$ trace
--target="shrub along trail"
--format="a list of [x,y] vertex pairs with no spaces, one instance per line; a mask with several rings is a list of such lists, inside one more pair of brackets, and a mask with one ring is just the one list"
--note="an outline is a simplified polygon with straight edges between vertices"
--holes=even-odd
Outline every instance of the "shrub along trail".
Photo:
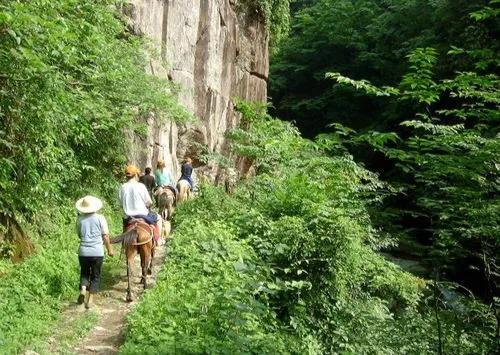
[[[92,330],[79,344],[74,347],[74,351],[78,353],[92,353],[96,352],[109,354],[116,353],[119,347],[123,342],[123,329],[125,322],[125,317],[128,313],[140,299],[138,297],[143,285],[139,285],[140,277],[140,269],[139,258],[137,255],[134,271],[133,285],[136,302],[126,303],[125,298],[127,285],[126,270],[123,259],[121,263],[120,278],[109,288],[104,289],[101,296],[97,302],[97,311],[100,315],[99,323]],[[150,287],[153,287],[156,276],[164,261],[166,254],[166,246],[164,245],[157,248],[157,252],[153,262],[153,275],[149,276]]]
[[168,266],[160,272],[155,288],[146,294],[128,318],[125,343],[119,351],[124,354],[305,354],[428,354],[444,348],[447,354],[490,353],[494,346],[494,317],[483,304],[468,302],[459,317],[451,307],[436,308],[431,282],[411,275],[381,256],[379,250],[391,241],[372,226],[368,210],[379,205],[379,190],[386,187],[376,176],[357,164],[348,154],[325,155],[322,143],[303,140],[292,125],[272,119],[263,111],[239,102],[243,129],[238,128],[229,133],[234,153],[253,159],[257,176],[241,181],[232,195],[209,185],[201,185],[199,197],[178,207],[174,216],[175,238],[169,248]]
[[[137,255],[133,273],[133,289],[135,301],[128,304],[125,299],[127,284],[125,261],[124,256],[119,261],[119,251],[113,259],[107,258],[107,265],[103,273],[103,282],[100,293],[96,300],[94,308],[89,311],[84,310],[82,306],[76,304],[73,300],[68,302],[62,313],[55,332],[48,340],[48,349],[40,349],[43,354],[44,350],[50,353],[72,353],[85,354],[89,353],[111,354],[117,353],[118,349],[124,340],[123,333],[126,315],[138,302],[142,293],[142,287],[139,283],[140,279],[140,260]],[[153,275],[148,277],[149,287],[154,287],[156,276],[165,259],[167,246],[158,246],[154,261]]]

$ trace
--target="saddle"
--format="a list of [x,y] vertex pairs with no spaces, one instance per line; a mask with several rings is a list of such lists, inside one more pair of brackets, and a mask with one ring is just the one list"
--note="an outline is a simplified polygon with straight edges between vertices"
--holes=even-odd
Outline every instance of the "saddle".
[[130,217],[126,219],[124,219],[124,232],[130,231],[131,230],[136,227],[144,230],[149,232],[152,236],[156,244],[156,242],[158,242],[160,236],[159,229],[157,224],[150,224],[145,220],[141,218],[136,218]]
[[176,189],[172,186],[170,185],[166,185],[168,186],[164,186],[164,188],[168,188],[174,195],[175,198],[177,194],[177,193]]
[[161,193],[163,189],[167,189],[171,191],[174,195],[174,199],[175,197],[176,199],[177,191],[173,186],[169,185],[164,185],[162,186],[157,188],[154,193],[157,196],[159,196]]

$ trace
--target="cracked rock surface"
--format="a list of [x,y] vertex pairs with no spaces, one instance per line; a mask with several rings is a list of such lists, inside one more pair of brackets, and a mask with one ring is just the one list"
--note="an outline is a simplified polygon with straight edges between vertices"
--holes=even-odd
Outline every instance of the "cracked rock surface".
[[[187,125],[178,125],[174,123],[160,123],[152,116],[147,118],[149,135],[145,141],[131,136],[133,143],[129,159],[141,166],[154,166],[158,159],[164,159],[176,177],[180,175],[179,162],[187,154],[196,156],[197,151],[196,142],[206,145],[211,152],[225,153],[228,148],[224,133],[236,125],[239,118],[235,112],[231,99],[236,97],[251,101],[265,101],[267,96],[268,60],[268,36],[262,19],[255,14],[246,14],[237,8],[233,0],[133,0],[123,11],[130,19],[130,26],[134,32],[147,36],[155,49],[160,55],[156,58],[150,58],[145,67],[153,74],[171,80],[180,86],[179,102],[198,119],[196,123]],[[195,158],[195,167],[201,165]],[[215,175],[218,169],[213,169]]]

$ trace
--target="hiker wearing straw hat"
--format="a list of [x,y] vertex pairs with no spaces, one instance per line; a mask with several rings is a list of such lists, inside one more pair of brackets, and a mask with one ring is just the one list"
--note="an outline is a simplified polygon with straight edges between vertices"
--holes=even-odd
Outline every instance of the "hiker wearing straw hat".
[[100,283],[100,278],[104,255],[104,244],[110,257],[114,255],[112,244],[110,245],[108,224],[104,216],[96,213],[102,208],[102,201],[96,197],[88,195],[78,200],[75,205],[76,209],[80,212],[77,222],[77,232],[80,239],[79,256],[80,270],[80,294],[78,298],[78,304],[85,304],[85,308],[90,308],[93,302],[94,295],[98,292]]

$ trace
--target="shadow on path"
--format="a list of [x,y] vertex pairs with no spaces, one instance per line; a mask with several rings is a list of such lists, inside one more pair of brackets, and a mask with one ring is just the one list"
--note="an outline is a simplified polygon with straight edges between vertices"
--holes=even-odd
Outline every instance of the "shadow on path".
[[[126,264],[124,254],[120,259],[120,253],[116,253],[114,258],[106,258],[102,273],[101,290],[96,298],[94,307],[86,311],[82,305],[78,305],[74,302],[68,304],[63,311],[61,318],[63,323],[62,327],[82,327],[81,334],[87,335],[68,348],[63,342],[62,337],[55,336],[49,339],[49,353],[104,354],[117,354],[120,346],[124,342],[125,320],[126,315],[140,300],[143,290],[142,284],[140,284],[140,258],[136,255],[133,271],[132,285],[134,301],[130,303],[126,302],[127,279],[126,274]],[[166,254],[168,243],[157,247],[153,263],[153,274],[148,277],[148,289],[154,287],[157,274],[163,265]]]

